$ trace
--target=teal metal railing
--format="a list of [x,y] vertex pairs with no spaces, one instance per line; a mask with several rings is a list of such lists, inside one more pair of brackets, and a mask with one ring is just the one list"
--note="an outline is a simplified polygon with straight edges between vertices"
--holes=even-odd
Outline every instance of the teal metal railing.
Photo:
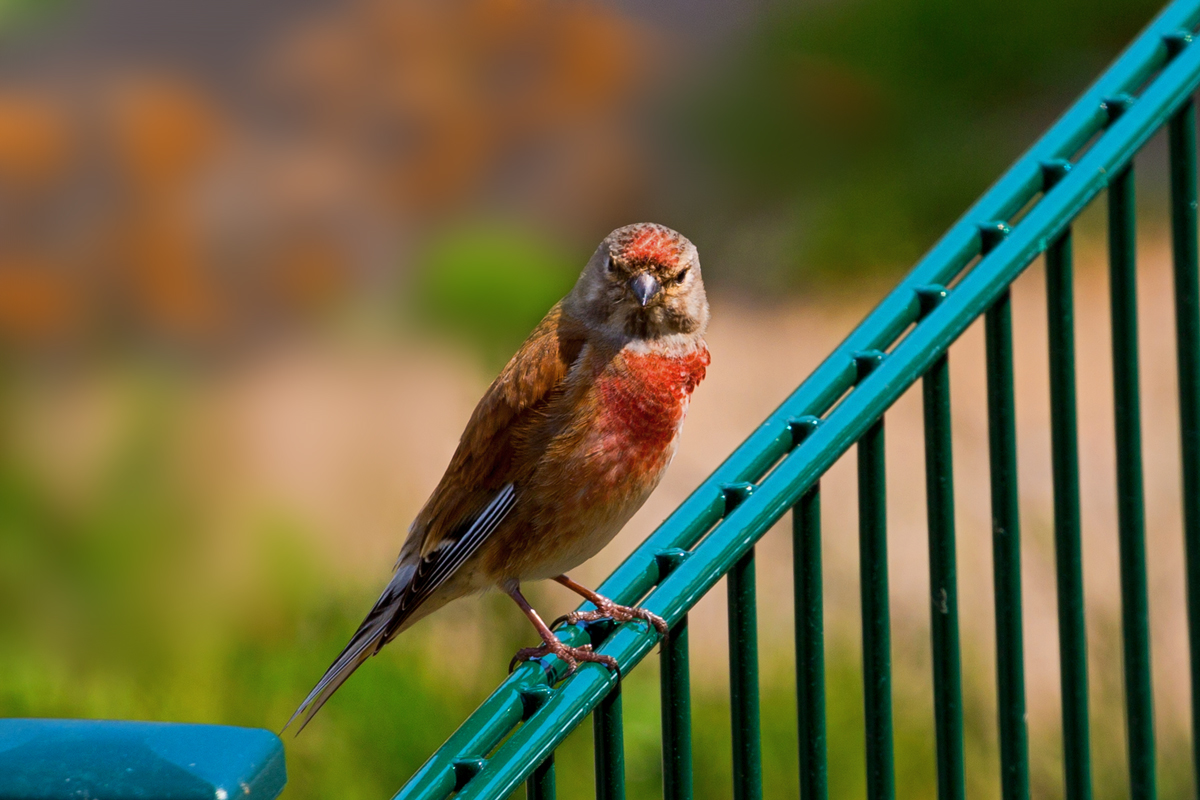
[[[1123,641],[1131,797],[1154,798],[1154,752],[1137,360],[1134,157],[1155,131],[1168,126],[1183,466],[1187,591],[1193,689],[1200,680],[1200,278],[1197,274],[1195,89],[1200,82],[1200,45],[1191,43],[1200,15],[1200,0],[1173,2],[1054,126],[976,203],[823,363],[599,588],[622,604],[642,603],[672,626],[662,644],[663,793],[672,800],[692,796],[687,613],[723,576],[728,579],[734,798],[756,800],[762,796],[755,597],[755,542],[790,509],[793,517],[801,790],[807,800],[827,797],[819,479],[852,446],[857,448],[868,798],[880,800],[894,796],[890,670],[884,413],[910,385],[923,381],[938,788],[940,798],[964,797],[963,731],[956,577],[948,348],[976,318],[985,318],[1002,797],[1009,800],[1029,797],[1029,764],[1026,725],[1010,283],[1039,255],[1045,253],[1048,295],[1054,508],[1066,791],[1071,800],[1091,797],[1074,362],[1071,224],[1099,192],[1108,191]],[[594,719],[597,797],[624,797],[621,685],[616,675],[590,664],[564,680],[565,665],[552,659],[522,666],[502,684],[410,780],[395,800],[505,798],[526,782],[529,798],[555,797],[554,749],[591,714]],[[615,657],[626,675],[660,642],[652,630],[637,623],[564,628],[560,635]],[[1200,697],[1193,690],[1193,726],[1200,720]],[[1200,735],[1193,729],[1194,759],[1200,765]]]

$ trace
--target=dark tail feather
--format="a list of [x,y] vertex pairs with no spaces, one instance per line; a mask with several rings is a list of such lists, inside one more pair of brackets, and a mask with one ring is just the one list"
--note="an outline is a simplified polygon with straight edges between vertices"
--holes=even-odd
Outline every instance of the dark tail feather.
[[352,642],[353,648],[348,647],[328,670],[317,685],[289,719],[283,728],[284,732],[303,711],[304,715],[295,732],[297,736],[329,698],[362,663],[377,651],[377,639],[372,637],[357,643]]
[[400,611],[400,603],[414,570],[402,566],[393,577],[381,596],[349,642],[285,725],[281,734],[303,713],[303,717],[295,732],[297,736],[329,698],[363,662],[376,653],[390,637],[388,633],[394,631],[404,620],[398,617],[407,615]]

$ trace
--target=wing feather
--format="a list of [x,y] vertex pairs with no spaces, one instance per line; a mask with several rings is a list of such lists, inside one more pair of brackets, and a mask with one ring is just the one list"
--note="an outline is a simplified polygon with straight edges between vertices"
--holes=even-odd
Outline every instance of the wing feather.
[[456,538],[443,540],[443,546],[432,551],[418,562],[414,575],[400,604],[400,609],[403,613],[414,609],[427,599],[456,570],[469,558],[505,518],[516,502],[517,495],[513,484],[507,484],[495,497],[462,535]]
[[304,714],[297,734],[357,667],[394,637],[419,607],[437,591],[519,507],[521,481],[526,473],[513,461],[518,441],[563,389],[563,383],[583,350],[586,334],[583,325],[564,314],[560,304],[555,306],[498,376],[475,409],[450,464],[434,492],[413,523],[390,582],[345,648],[287,723]]
[[464,522],[479,513],[506,484],[513,483],[520,489],[524,468],[514,462],[516,446],[523,434],[562,390],[565,379],[582,352],[587,332],[581,323],[564,314],[560,304],[554,307],[517,352],[489,388],[475,409],[443,478],[416,519],[405,549],[414,548],[423,556],[445,545],[445,540],[456,538],[465,528]]

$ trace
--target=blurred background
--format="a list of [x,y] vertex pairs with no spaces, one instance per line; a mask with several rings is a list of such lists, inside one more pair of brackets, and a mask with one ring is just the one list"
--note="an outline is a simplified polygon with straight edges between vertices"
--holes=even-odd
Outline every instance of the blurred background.
[[[209,0],[0,0],[0,715],[145,718],[279,728],[335,656],[386,580],[408,523],[440,476],[477,397],[611,228],[648,219],[678,228],[699,246],[711,297],[713,366],[693,405],[679,456],[663,486],[611,547],[576,576],[595,585],[810,372],[934,240],[1077,95],[1157,11],[1158,0],[806,0],[799,2],[568,0]],[[505,597],[460,602],[412,630],[361,669],[289,748],[288,798],[387,798],[502,679],[511,653],[536,637]],[[1160,793],[1192,797],[1182,560],[1164,148],[1156,139],[1139,162],[1143,388]],[[1126,795],[1103,200],[1077,226],[1081,437],[1097,798]],[[1062,796],[1043,282],[1038,262],[1014,289],[1033,794]],[[972,328],[952,350],[969,794],[999,796],[982,332]],[[909,393],[888,416],[898,792],[908,798],[935,794],[920,396]],[[824,480],[831,790],[837,798],[864,791],[853,456]],[[767,796],[797,796],[789,538],[786,525],[764,538],[759,571]],[[704,798],[728,797],[730,766],[724,592],[715,591],[692,616],[697,790]],[[656,797],[660,781],[656,655],[627,681],[626,739],[631,797]],[[591,796],[590,725],[559,751],[563,796]],[[575,605],[561,588],[532,586],[531,597],[550,618]]]

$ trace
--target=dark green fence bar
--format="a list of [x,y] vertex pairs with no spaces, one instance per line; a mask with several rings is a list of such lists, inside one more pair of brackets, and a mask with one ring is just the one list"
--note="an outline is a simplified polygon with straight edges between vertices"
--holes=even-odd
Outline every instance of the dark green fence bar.
[[[598,589],[623,604],[637,602],[675,624],[749,553],[758,539],[802,499],[832,464],[864,437],[904,391],[929,370],[966,329],[1006,294],[1012,281],[1060,235],[1158,129],[1167,124],[1200,83],[1200,48],[1176,34],[1193,30],[1200,17],[1200,0],[1175,0],[1061,119],[982,196],[881,303],[675,512]],[[609,694],[617,678],[600,665],[586,664],[565,680],[565,665],[552,659],[519,667],[402,789],[397,800],[442,800],[456,791],[459,800],[496,800],[510,795]],[[657,634],[642,623],[626,623],[609,629],[564,627],[559,634],[574,645],[587,642],[616,659],[626,674],[661,643]],[[1004,704],[1005,786],[1025,785],[1024,724],[1013,726],[1013,704]],[[1009,234],[980,256],[981,226],[992,220],[1009,220],[1031,203]],[[931,311],[923,308],[918,289],[933,284],[953,284],[954,290]],[[1053,188],[1043,193],[1045,162],[1068,158],[1074,165]],[[864,378],[854,355],[868,349],[886,350],[889,356]],[[1104,100],[1124,92],[1138,92],[1136,101],[1115,120]],[[820,425],[797,444],[792,422],[808,414],[822,417]],[[675,547],[691,554],[667,574],[659,567],[658,555]],[[757,483],[754,493],[737,504],[728,502],[727,486],[748,481]],[[544,702],[531,712],[521,698],[534,690],[548,693]],[[1019,732],[1020,758],[1013,760],[1013,730]],[[455,764],[478,763],[478,772],[468,774]],[[1007,610],[999,615],[1007,625],[1020,620]]]
[[[803,494],[793,510],[793,559],[799,748],[799,770],[801,800],[826,800],[828,792],[825,699],[822,557],[820,517],[820,489],[817,483]],[[820,420],[811,416],[797,420],[794,426],[798,443],[814,430]]]
[[887,564],[884,430],[882,420],[870,427],[858,444],[859,505],[860,523],[860,577],[861,581],[867,773],[867,796],[869,800],[891,800],[894,796],[889,606]]
[[[866,742],[867,800],[891,800],[894,796],[890,634],[886,533],[887,527],[884,421],[881,417],[868,428],[858,442],[858,494],[864,699]],[[865,378],[883,362],[884,355],[876,350],[857,354],[856,359],[860,380]]]
[[951,425],[950,383],[948,357],[944,356],[937,360],[923,379],[927,508],[929,536],[932,651],[938,775],[938,795],[941,800],[962,800],[965,795],[960,651],[958,617]]
[[625,790],[624,747],[621,696],[621,684],[619,680],[599,704],[594,712],[594,737],[596,796],[597,800],[624,800]]
[[1006,800],[1025,800],[1029,798],[1027,736],[1024,677],[1019,523],[1011,327],[1011,294],[1006,290],[986,313],[985,325],[993,543],[995,610],[997,646],[998,713],[999,721],[1002,781],[1002,797]]
[[538,765],[529,778],[526,785],[526,800],[555,800],[556,796],[555,765],[553,753]]
[[[1193,765],[1200,766],[1200,276],[1198,270],[1197,217],[1197,170],[1195,104],[1190,99],[1172,118],[1169,125],[1169,140],[1178,376],[1180,398],[1183,501],[1192,698]],[[1176,47],[1182,47],[1187,41],[1175,39]],[[1200,783],[1200,770],[1193,778]]]
[[1137,319],[1136,254],[1134,180],[1132,167],[1126,167],[1113,177],[1108,194],[1115,422],[1117,449],[1117,492],[1125,681],[1131,796],[1134,800],[1151,800],[1155,795],[1155,761],[1149,641],[1149,619],[1144,538],[1145,518],[1141,448]]
[[665,800],[690,800],[693,793],[689,652],[688,647],[688,618],[685,616],[671,628],[661,647],[661,668],[660,672],[661,690],[663,752],[663,793]]
[[1072,239],[1069,228],[1051,244],[1046,253],[1046,263],[1051,431],[1060,663],[1064,757],[1064,775],[1067,800],[1087,800],[1091,797],[1089,720],[1088,715],[1088,675],[1081,537],[1074,330],[1073,273]]
[[759,695],[756,598],[754,550],[749,549],[728,572],[729,634],[729,650],[733,755],[733,797],[737,800],[762,800],[761,736]]

